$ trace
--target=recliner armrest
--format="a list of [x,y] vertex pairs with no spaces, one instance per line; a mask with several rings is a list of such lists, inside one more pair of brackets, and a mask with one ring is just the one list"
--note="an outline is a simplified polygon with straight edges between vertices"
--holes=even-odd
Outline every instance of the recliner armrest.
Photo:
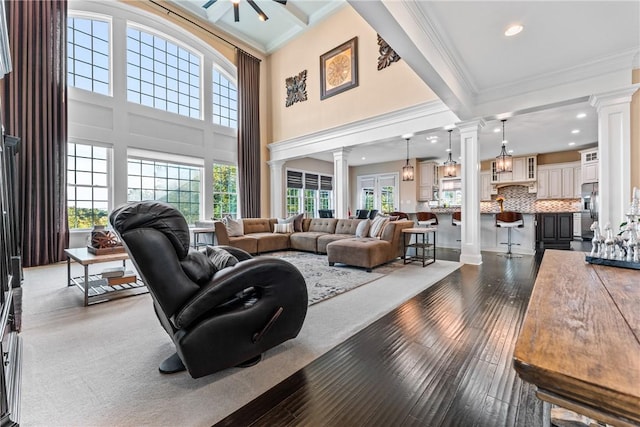
[[269,288],[269,292],[262,292],[273,294],[278,292],[274,289],[283,286],[287,288],[294,286],[299,282],[306,287],[304,279],[298,269],[286,261],[276,258],[252,258],[238,263],[233,267],[223,269],[216,273],[210,282],[204,285],[174,316],[173,321],[177,328],[187,328],[197,320],[210,311],[233,298],[240,292],[250,287],[263,288]]

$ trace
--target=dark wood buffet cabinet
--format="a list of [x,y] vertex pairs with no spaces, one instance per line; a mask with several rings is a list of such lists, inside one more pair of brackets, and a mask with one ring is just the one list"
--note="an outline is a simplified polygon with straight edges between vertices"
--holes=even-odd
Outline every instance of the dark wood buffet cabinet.
[[569,249],[571,241],[573,240],[573,213],[567,212],[560,213],[536,213],[536,245],[538,249]]

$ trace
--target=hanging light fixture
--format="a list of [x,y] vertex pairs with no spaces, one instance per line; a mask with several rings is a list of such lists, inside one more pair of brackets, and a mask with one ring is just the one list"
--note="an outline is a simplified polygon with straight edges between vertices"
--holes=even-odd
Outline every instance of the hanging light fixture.
[[448,160],[444,162],[444,175],[447,177],[455,177],[456,175],[456,166],[457,162],[452,160],[451,147],[451,134],[453,130],[454,129],[450,129],[448,130],[449,134],[449,139]]
[[407,155],[406,164],[402,169],[402,180],[405,181],[413,181],[414,179],[414,168],[409,162],[409,138],[406,138],[407,146]]
[[512,168],[513,164],[512,160],[513,156],[509,155],[506,151],[505,126],[506,119],[502,119],[502,143],[501,152],[496,158],[495,167],[496,165],[496,173],[512,172]]

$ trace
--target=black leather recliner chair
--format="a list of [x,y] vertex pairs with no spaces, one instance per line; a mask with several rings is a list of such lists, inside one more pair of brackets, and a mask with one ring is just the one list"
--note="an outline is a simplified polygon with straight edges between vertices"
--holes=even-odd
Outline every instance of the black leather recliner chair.
[[[275,258],[254,258],[242,250],[224,247],[239,260],[235,265],[216,271],[206,253],[190,248],[190,234],[186,221],[180,212],[168,204],[152,201],[128,203],[110,214],[110,222],[120,237],[132,261],[151,294],[157,316],[175,344],[176,353],[161,363],[160,371],[164,373],[177,372],[186,368],[194,379],[226,368],[257,363],[263,352],[298,335],[307,312],[308,299],[305,281],[298,269],[288,262]],[[206,251],[221,253],[210,246]]]

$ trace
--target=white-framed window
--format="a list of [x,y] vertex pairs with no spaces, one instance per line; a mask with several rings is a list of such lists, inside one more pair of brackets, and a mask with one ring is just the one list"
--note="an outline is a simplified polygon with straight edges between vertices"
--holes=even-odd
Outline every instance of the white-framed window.
[[150,33],[129,25],[127,29],[127,100],[132,102],[197,119],[201,119],[201,93],[200,89],[201,59],[199,55],[162,37]]
[[318,173],[293,170],[287,170],[287,181],[286,212],[288,216],[304,212],[306,218],[319,217],[318,209],[332,209],[332,176],[318,174]]
[[462,190],[461,181],[460,177],[455,179],[442,179],[440,189],[440,194],[439,199],[440,203],[446,206],[457,206],[461,205],[462,201]]
[[238,214],[237,165],[214,164],[213,169],[213,218],[220,219],[228,215],[237,218]]
[[214,67],[213,72],[213,123],[219,125],[237,129],[238,112],[237,99],[237,87],[227,77]]
[[69,142],[67,152],[67,201],[68,223],[70,229],[90,229],[97,225],[108,226],[109,193],[110,149],[106,147]]
[[194,224],[200,217],[201,195],[201,185],[202,167],[198,166],[175,163],[162,160],[147,159],[129,156],[128,161],[128,188],[127,201],[156,200],[171,204],[183,214],[188,224]]
[[399,179],[399,173],[388,173],[362,176],[357,176],[359,200],[359,209],[367,209],[369,210],[376,209],[382,212],[390,212],[398,210],[399,193],[398,185]]
[[70,86],[104,95],[110,95],[110,21],[92,18],[70,15],[67,19],[67,84]]

